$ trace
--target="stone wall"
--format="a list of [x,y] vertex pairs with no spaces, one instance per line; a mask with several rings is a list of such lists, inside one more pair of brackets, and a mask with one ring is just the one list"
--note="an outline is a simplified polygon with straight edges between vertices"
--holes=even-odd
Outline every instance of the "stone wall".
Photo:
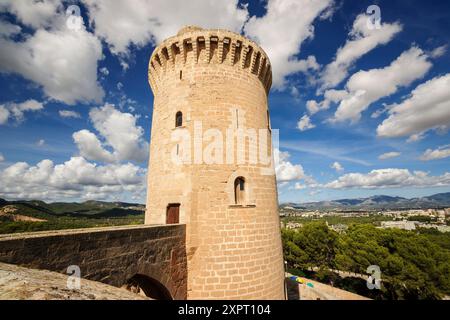
[[125,285],[129,279],[136,275],[143,275],[155,280],[164,286],[174,299],[186,299],[187,282],[185,240],[185,225],[167,225],[165,226],[132,226],[105,228],[54,231],[17,234],[0,236],[0,262],[19,265],[31,268],[50,270],[66,274],[69,265],[79,265],[81,272],[81,278],[98,281],[118,287]]

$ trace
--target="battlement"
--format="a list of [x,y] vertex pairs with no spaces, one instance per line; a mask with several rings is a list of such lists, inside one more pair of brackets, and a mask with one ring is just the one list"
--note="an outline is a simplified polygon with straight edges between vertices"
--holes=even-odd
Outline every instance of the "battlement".
[[175,73],[179,72],[184,67],[191,66],[197,64],[212,64],[227,65],[232,67],[239,68],[243,71],[258,77],[266,91],[269,92],[272,82],[272,74],[270,62],[268,56],[260,46],[254,42],[236,33],[225,30],[217,29],[203,29],[193,26],[188,26],[181,29],[176,36],[167,39],[156,47],[149,61],[148,75],[150,86],[155,94],[158,90],[161,80],[168,72]]

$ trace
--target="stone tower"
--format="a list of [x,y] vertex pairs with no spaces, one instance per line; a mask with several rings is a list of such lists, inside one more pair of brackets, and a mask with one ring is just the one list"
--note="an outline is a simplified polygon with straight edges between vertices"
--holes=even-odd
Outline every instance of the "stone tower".
[[238,34],[223,30],[207,30],[196,27],[185,27],[175,36],[167,39],[156,47],[149,61],[149,80],[154,96],[154,103],[151,136],[147,202],[145,220],[146,224],[186,223],[186,248],[188,263],[188,299],[284,299],[284,271],[278,209],[276,180],[273,167],[270,124],[267,100],[272,78],[270,62],[265,52],[254,42]]

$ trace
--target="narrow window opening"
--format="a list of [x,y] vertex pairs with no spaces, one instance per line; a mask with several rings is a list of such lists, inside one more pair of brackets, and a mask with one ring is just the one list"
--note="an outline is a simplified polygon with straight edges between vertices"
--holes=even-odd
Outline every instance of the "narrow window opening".
[[182,70],[180,70],[179,77],[181,81],[182,79]]
[[239,177],[235,179],[234,183],[235,203],[236,204],[243,204],[245,201],[245,181],[243,177]]
[[179,111],[176,113],[175,126],[178,127],[182,126],[182,121],[183,123],[182,117],[182,113],[183,112]]

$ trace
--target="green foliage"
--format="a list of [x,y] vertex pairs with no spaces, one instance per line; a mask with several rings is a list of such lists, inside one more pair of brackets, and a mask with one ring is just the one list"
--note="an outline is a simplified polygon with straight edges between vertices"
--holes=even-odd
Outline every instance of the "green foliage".
[[117,218],[97,218],[57,217],[44,222],[31,222],[27,221],[5,222],[0,222],[0,234],[16,233],[21,232],[30,232],[51,230],[70,229],[113,226],[120,225],[132,225],[143,224],[144,220],[143,214],[140,216],[129,216]]
[[330,230],[324,222],[312,222],[297,231],[283,230],[282,235],[286,259],[290,267],[297,268],[301,270],[312,270],[312,268],[319,268],[315,275],[316,279],[342,285],[348,288],[363,290],[359,280],[349,280],[343,281],[330,274],[330,269],[366,274],[367,267],[371,265],[378,265],[382,272],[383,285],[381,292],[377,289],[370,292],[356,292],[380,299],[439,299],[445,294],[450,294],[450,239],[448,234],[420,230],[416,232],[394,229],[381,229],[369,224],[352,224],[345,233],[339,234]]
[[423,216],[417,215],[419,216],[409,216],[407,219],[407,220],[412,221],[416,221],[424,223],[429,223],[436,220],[436,219],[429,216]]
[[284,248],[288,265],[293,267],[306,269],[316,267],[332,267],[335,255],[335,250],[337,237],[337,233],[329,229],[324,222],[315,222],[306,225],[302,228],[296,231],[286,230],[283,231],[282,235],[284,242]]
[[11,218],[7,216],[0,217],[0,234],[11,233],[66,229],[113,226],[118,225],[143,224],[144,220],[144,211],[138,210],[137,205],[124,203],[113,203],[94,201],[88,201],[81,203],[46,203],[42,201],[7,201],[3,200],[0,204],[0,208],[6,205],[12,205],[17,210],[12,213],[46,220],[42,222],[20,221],[11,221]]

